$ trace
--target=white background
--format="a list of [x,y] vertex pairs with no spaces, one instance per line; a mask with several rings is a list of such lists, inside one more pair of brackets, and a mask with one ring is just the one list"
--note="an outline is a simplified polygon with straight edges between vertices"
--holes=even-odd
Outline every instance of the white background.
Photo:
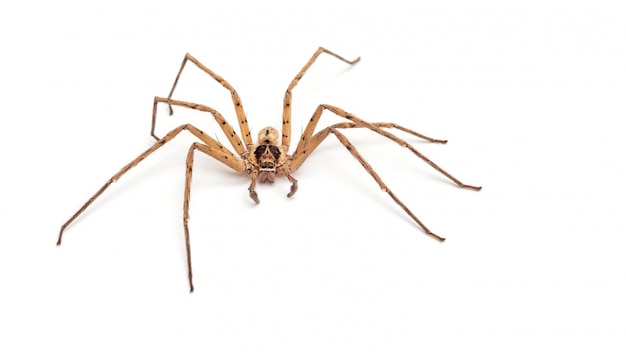
[[[260,1],[149,2],[109,1],[99,5],[67,1],[4,3],[0,12],[0,96],[2,107],[0,146],[0,274],[0,350],[129,351],[161,349],[183,351],[508,351],[567,350],[623,351],[626,346],[626,243],[623,200],[626,195],[624,126],[626,107],[626,11],[620,1],[383,1]],[[257,186],[262,203],[256,207],[247,196],[248,180],[198,153],[192,188],[190,224],[196,292],[188,294],[181,216],[185,153],[193,138],[182,134],[115,183],[66,231],[63,246],[55,247],[59,227],[115,172],[153,143],[148,133],[154,95],[166,97],[185,52],[189,52],[230,82],[240,93],[252,130],[280,124],[283,93],[289,82],[320,45],[361,62],[353,67],[323,55],[294,91],[294,144],[318,103],[334,104],[369,121],[393,121],[450,143],[438,146],[399,134],[464,182],[484,186],[481,192],[462,190],[406,150],[371,132],[345,131],[394,192],[435,232],[448,239],[442,244],[424,234],[331,135],[295,175],[301,187],[295,197],[287,200],[288,182]],[[228,91],[190,65],[173,97],[211,105],[236,124]],[[179,109],[170,118],[161,107],[157,129],[161,133],[189,121],[226,143],[210,116]],[[321,126],[341,121],[325,113]]]

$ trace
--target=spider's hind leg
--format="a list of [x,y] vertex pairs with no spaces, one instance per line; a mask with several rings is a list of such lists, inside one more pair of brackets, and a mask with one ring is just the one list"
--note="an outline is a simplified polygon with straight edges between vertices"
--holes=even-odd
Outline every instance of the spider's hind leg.
[[188,151],[186,160],[185,183],[183,207],[183,222],[185,241],[186,252],[188,272],[188,280],[190,288],[190,292],[194,292],[194,287],[192,277],[192,268],[189,227],[189,207],[191,191],[191,185],[195,150],[198,150],[232,167],[238,172],[242,172],[243,168],[243,164],[239,161],[235,163],[227,163],[228,155],[224,153],[224,151],[220,144],[209,138],[206,145],[201,143],[196,142],[192,144]]

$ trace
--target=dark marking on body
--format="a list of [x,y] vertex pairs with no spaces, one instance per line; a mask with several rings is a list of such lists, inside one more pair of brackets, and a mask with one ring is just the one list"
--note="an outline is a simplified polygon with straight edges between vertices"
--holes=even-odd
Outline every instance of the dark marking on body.
[[257,160],[261,159],[264,155],[269,148],[269,152],[275,160],[278,160],[281,154],[280,148],[276,146],[272,145],[260,145],[255,149],[254,154]]

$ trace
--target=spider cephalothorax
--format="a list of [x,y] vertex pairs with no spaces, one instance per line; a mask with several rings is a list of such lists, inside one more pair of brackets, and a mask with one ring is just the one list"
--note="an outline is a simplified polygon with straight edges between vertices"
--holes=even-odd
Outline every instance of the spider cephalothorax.
[[277,146],[278,131],[272,127],[266,127],[259,132],[258,137],[259,145],[249,145],[248,148],[251,152],[244,153],[245,173],[250,177],[252,181],[249,188],[250,196],[256,203],[260,202],[257,194],[254,189],[257,180],[261,183],[274,183],[276,175],[286,175],[292,183],[291,191],[287,196],[291,196],[297,191],[297,181],[289,175],[290,170],[289,165],[289,158],[285,146]]
[[284,153],[281,152],[280,148],[274,145],[268,145],[264,144],[256,147],[252,155],[255,163],[259,171],[258,178],[261,183],[267,182],[270,183],[274,183],[275,172],[280,158],[284,158]]
[[[297,180],[291,174],[297,171],[316,148],[330,135],[334,135],[373,178],[380,187],[396,203],[429,235],[441,241],[445,239],[430,231],[400,200],[387,186],[369,164],[343,134],[338,130],[356,128],[364,128],[393,141],[407,149],[461,187],[476,190],[481,188],[462,183],[416,150],[408,143],[385,129],[396,129],[433,143],[446,143],[446,141],[431,138],[404,127],[388,122],[369,123],[335,106],[324,104],[318,106],[306,127],[293,154],[288,154],[291,136],[291,110],[292,90],[321,53],[325,53],[351,65],[358,62],[359,58],[351,61],[323,48],[319,48],[291,82],[286,91],[284,98],[281,141],[279,146],[278,141],[279,131],[271,127],[266,127],[259,132],[257,145],[252,142],[249,128],[240,98],[235,90],[229,83],[202,64],[190,54],[186,54],[168,97],[154,97],[151,135],[157,140],[155,144],[130,162],[114,175],[67,221],[62,225],[57,242],[60,246],[64,229],[70,224],[98,197],[114,182],[132,168],[184,130],[194,135],[199,141],[192,144],[187,153],[184,199],[183,204],[183,220],[190,291],[194,290],[192,276],[190,241],[188,224],[189,220],[189,203],[194,157],[196,149],[214,158],[242,175],[250,177],[249,196],[258,204],[260,199],[254,189],[257,180],[262,183],[274,183],[275,176],[285,176],[292,183],[287,197],[294,195],[298,188]],[[213,108],[200,104],[171,99],[172,95],[187,61],[191,62],[214,79],[230,92],[242,137],[240,138],[223,116]],[[233,152],[219,142],[191,124],[184,124],[172,130],[161,138],[155,135],[155,129],[157,106],[160,102],[168,105],[172,114],[172,106],[179,106],[210,113],[223,131],[234,150]],[[333,124],[314,133],[324,110],[348,121]]]
[[[277,169],[282,171],[284,165],[287,160],[286,151],[282,148],[276,145],[278,133],[278,131],[271,127],[267,127],[259,132],[259,144],[250,148],[254,151],[250,155],[250,159],[251,163],[255,169],[252,173],[253,179],[258,176],[258,181],[262,183],[266,182],[270,183],[274,183],[275,176]],[[259,174],[255,175],[255,170]]]

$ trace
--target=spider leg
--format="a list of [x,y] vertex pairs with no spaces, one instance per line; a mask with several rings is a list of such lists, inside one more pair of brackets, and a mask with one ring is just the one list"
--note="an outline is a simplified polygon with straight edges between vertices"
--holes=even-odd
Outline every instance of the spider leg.
[[[432,138],[402,126],[398,125],[394,123],[386,122],[372,122],[371,124],[377,127],[382,128],[394,128],[402,131],[417,137],[433,143],[446,144],[448,140],[443,140]],[[338,123],[331,126],[331,127],[341,129],[359,128],[363,128],[367,126],[349,122],[345,122],[343,123]]]
[[[177,85],[181,74],[187,62],[190,61],[196,65],[200,69],[206,73],[219,83],[231,93],[231,97],[234,105],[240,128],[245,145],[250,145],[252,142],[250,131],[240,97],[234,88],[223,78],[212,71],[187,52],[183,60],[170,92],[167,98],[170,99]],[[170,114],[173,115],[172,104],[169,104]]]
[[212,108],[204,105],[165,98],[155,97],[153,105],[151,136],[157,140],[161,139],[155,135],[155,131],[157,108],[158,103],[166,103],[171,106],[172,105],[180,106],[212,114],[215,120],[226,136],[233,147],[240,156],[245,150],[241,140],[233,128],[224,118],[219,112]]
[[[220,161],[240,173],[244,171],[244,166],[242,161],[226,148],[218,142],[190,124],[186,124],[178,127],[167,133],[164,137],[123,167],[120,171],[115,174],[73,215],[63,224],[60,230],[57,245],[61,245],[64,230],[96,200],[109,186],[120,178],[127,172],[165,144],[170,141],[182,131],[187,130],[206,144],[195,143],[192,148],[200,150]],[[191,265],[188,230],[187,228],[188,214],[189,189],[190,185],[193,157],[193,150],[191,150],[191,159],[188,152],[187,163],[187,176],[185,194],[184,213],[183,217],[185,226],[185,239],[187,248],[187,252],[190,286],[192,292],[193,286],[191,280]]]
[[224,156],[221,150],[211,146],[196,142],[191,145],[188,151],[186,160],[185,185],[183,207],[183,219],[186,253],[188,272],[188,279],[190,288],[190,292],[194,292],[192,269],[190,242],[190,238],[188,225],[189,219],[189,207],[193,166],[195,150],[198,150],[216,159],[221,160]]
[[286,91],[284,99],[282,130],[282,145],[289,149],[291,134],[291,112],[292,90],[298,83],[305,73],[322,53],[326,53],[342,61],[351,65],[356,64],[360,59],[360,57],[354,60],[350,61],[320,46],[310,59],[291,82]]
[[[480,190],[481,187],[465,184],[440,167],[418,151],[407,142],[391,133],[374,124],[365,121],[336,107],[329,105],[323,104],[318,106],[304,132],[293,156],[290,166],[293,171],[297,170],[311,153],[325,138],[329,132],[325,129],[319,132],[315,135],[312,135],[322,114],[326,109],[339,116],[347,119],[353,122],[357,126],[369,129],[383,136],[392,140],[401,146],[407,148],[414,154],[445,176],[461,187],[474,190]],[[415,132],[407,129],[410,133]]]
[[374,179],[376,181],[383,191],[387,193],[409,216],[423,229],[425,233],[440,241],[444,241],[446,239],[439,236],[430,231],[410,210],[386,185],[379,176],[373,169],[370,164],[366,161],[356,149],[349,141],[347,137],[341,133],[336,128],[331,127],[324,129],[334,134],[347,149],[359,162]]

